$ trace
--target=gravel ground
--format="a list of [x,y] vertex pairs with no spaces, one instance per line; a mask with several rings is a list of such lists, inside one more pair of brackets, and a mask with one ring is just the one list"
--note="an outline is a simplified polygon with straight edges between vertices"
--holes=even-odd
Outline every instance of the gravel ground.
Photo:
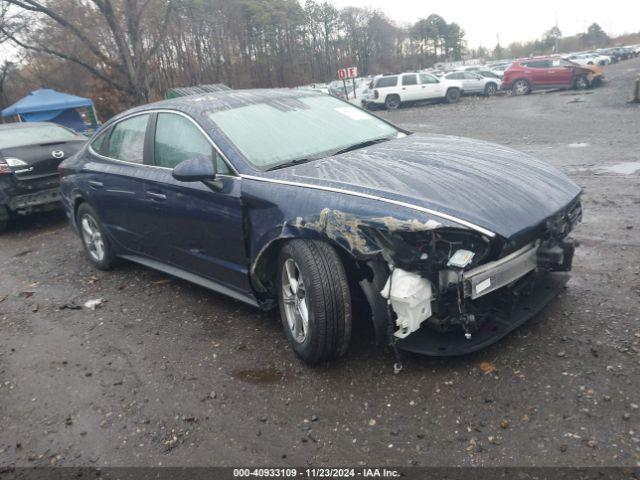
[[[263,313],[217,294],[129,263],[111,272],[96,271],[83,256],[79,242],[60,213],[23,219],[0,239],[0,465],[87,465],[371,465],[611,466],[640,464],[640,171],[626,174],[614,165],[640,161],[640,105],[627,104],[640,59],[607,67],[608,83],[595,91],[534,94],[524,97],[465,98],[457,105],[414,106],[382,115],[410,130],[461,135],[504,143],[540,157],[567,171],[584,189],[584,221],[574,234],[581,243],[574,262],[574,275],[563,294],[525,326],[490,348],[469,356],[446,359],[406,356],[406,370],[394,376],[390,352],[375,347],[370,331],[357,328],[348,356],[333,364],[310,369],[297,360],[287,346],[276,312]],[[74,307],[96,297],[106,300],[96,311]]]

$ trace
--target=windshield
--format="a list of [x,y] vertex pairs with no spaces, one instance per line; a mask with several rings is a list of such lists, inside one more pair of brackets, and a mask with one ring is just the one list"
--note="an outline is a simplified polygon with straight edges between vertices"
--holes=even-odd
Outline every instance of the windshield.
[[316,159],[328,156],[352,146],[376,140],[395,138],[401,132],[393,126],[362,110],[330,96],[316,95],[308,97],[285,98],[209,113],[208,116],[235,145],[252,165],[260,169],[268,169],[293,162]]
[[9,148],[28,145],[43,144],[61,142],[72,140],[84,139],[85,138],[76,133],[58,125],[39,125],[27,126],[21,125],[14,128],[6,128],[0,129],[0,148]]

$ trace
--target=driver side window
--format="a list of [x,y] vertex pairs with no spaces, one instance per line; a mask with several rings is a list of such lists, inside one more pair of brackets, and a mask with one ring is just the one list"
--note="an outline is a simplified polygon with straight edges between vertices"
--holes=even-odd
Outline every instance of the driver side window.
[[426,74],[421,74],[419,75],[420,83],[423,84],[430,84],[439,83],[439,81],[434,76]]
[[217,153],[215,149],[209,141],[193,122],[179,115],[170,113],[159,113],[157,119],[154,146],[154,165],[164,167],[173,168],[184,160],[197,157],[207,157],[216,160],[217,173],[222,174],[230,173],[228,166]]

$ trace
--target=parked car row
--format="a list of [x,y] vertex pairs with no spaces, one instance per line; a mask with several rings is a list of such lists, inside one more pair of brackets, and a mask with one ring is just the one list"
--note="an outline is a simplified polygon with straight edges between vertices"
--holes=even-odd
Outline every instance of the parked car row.
[[382,107],[391,110],[396,109],[404,103],[429,100],[437,100],[453,103],[466,94],[491,96],[500,91],[506,91],[516,95],[524,95],[540,89],[584,89],[598,86],[606,79],[602,66],[636,56],[640,53],[640,46],[607,49],[565,55],[539,56],[492,64],[460,66],[453,70],[433,69],[416,72],[378,75],[367,85],[363,82],[359,83],[361,89],[356,98],[360,98],[359,103],[367,108]]

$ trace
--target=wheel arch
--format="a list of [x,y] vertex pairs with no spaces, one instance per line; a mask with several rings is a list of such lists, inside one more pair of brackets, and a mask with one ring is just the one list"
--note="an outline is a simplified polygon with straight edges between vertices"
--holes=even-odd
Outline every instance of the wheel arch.
[[77,194],[73,199],[72,210],[73,215],[73,219],[74,223],[77,216],[78,210],[80,206],[82,203],[86,203],[87,201],[81,194]]
[[323,235],[286,235],[274,239],[267,244],[258,254],[252,263],[250,271],[252,286],[266,298],[271,298],[275,295],[274,282],[276,279],[276,271],[277,261],[280,253],[285,244],[293,240],[313,240],[322,241],[329,244],[335,249],[343,264],[349,280],[359,280],[356,272],[360,271],[362,267],[359,261],[352,252],[335,240]]
[[388,318],[384,300],[377,294],[383,287],[380,273],[387,266],[381,262],[368,262],[358,258],[347,248],[339,242],[326,236],[314,236],[293,235],[274,239],[259,253],[251,268],[251,280],[254,287],[261,289],[261,305],[265,310],[275,308],[277,304],[277,264],[280,253],[286,244],[294,240],[312,240],[325,242],[333,247],[341,261],[348,281],[352,304],[365,309],[364,316],[366,328],[370,328],[375,336],[376,343],[380,345],[385,344],[387,340]]

